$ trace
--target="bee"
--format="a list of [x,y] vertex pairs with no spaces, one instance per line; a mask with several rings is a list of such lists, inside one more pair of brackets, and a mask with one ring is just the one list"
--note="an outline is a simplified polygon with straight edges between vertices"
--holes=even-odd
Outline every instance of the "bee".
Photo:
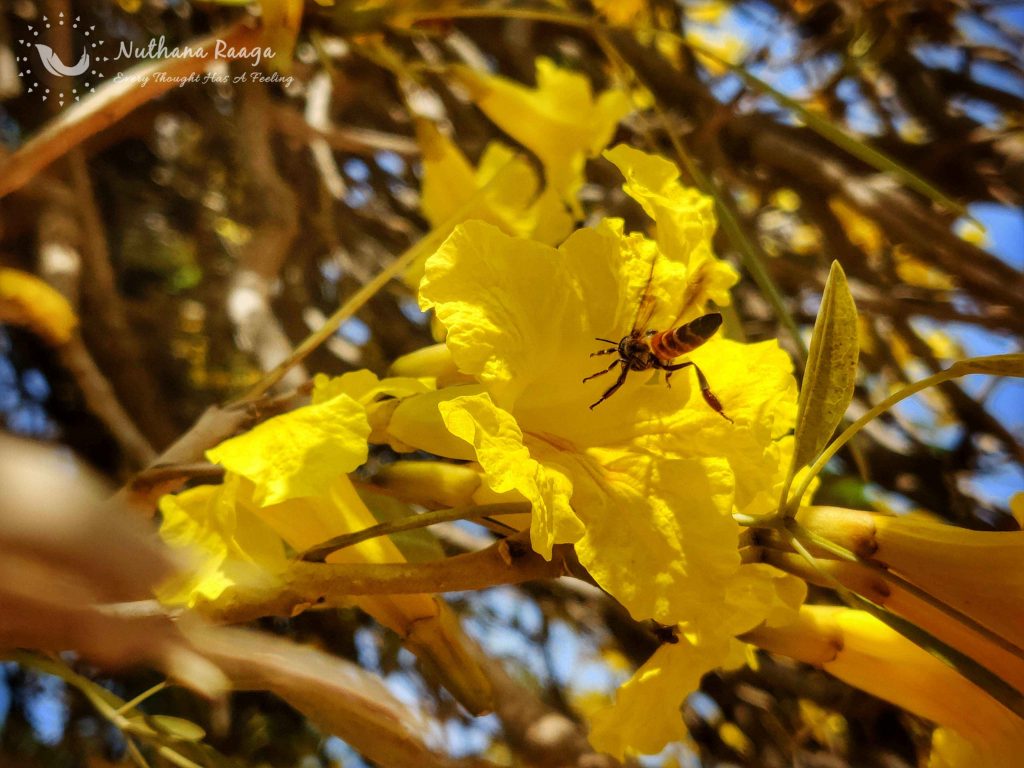
[[630,371],[644,371],[654,369],[666,371],[665,383],[671,388],[670,379],[675,371],[692,367],[696,374],[703,398],[712,409],[732,424],[732,419],[726,415],[720,402],[711,389],[707,377],[693,361],[672,364],[673,360],[697,348],[710,339],[722,324],[722,315],[716,312],[705,314],[687,323],[662,331],[647,328],[656,306],[656,299],[649,293],[651,277],[638,308],[630,333],[617,341],[599,337],[595,339],[615,346],[592,353],[591,357],[615,354],[619,355],[608,367],[583,379],[584,383],[608,373],[618,366],[622,367],[617,379],[589,409],[593,409],[614,394],[624,383]]

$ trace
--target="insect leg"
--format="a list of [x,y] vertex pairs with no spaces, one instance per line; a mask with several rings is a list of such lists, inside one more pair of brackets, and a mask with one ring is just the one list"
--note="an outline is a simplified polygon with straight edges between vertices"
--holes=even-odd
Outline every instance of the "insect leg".
[[590,406],[591,411],[592,410],[603,401],[607,399],[621,387],[625,381],[630,369],[627,365],[623,364],[623,369],[616,382],[604,392],[601,398]]
[[[605,374],[613,369],[617,365],[623,362],[621,359],[615,359],[607,368],[602,370],[583,379],[582,381],[585,382]],[[602,354],[600,353],[594,353],[597,354]]]
[[696,367],[694,363],[688,361],[686,362],[675,365],[670,365],[658,363],[656,367],[667,372],[666,373],[665,382],[668,387],[671,388],[670,379],[675,371],[692,366]]
[[593,357],[605,355],[617,353],[619,351],[617,346],[589,354]]
[[666,376],[666,384],[673,371],[688,367],[693,367],[697,376],[703,398],[710,407],[730,423],[734,423],[732,419],[725,414],[723,407],[718,399],[711,390],[709,382],[703,373],[697,365],[691,361],[673,365],[660,366],[668,372]]

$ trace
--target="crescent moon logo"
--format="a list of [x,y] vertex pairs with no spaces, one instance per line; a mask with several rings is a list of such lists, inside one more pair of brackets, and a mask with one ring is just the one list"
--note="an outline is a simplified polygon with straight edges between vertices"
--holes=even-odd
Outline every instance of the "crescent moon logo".
[[66,65],[50,47],[42,44],[35,45],[45,69],[52,75],[63,77],[75,77],[82,74],[88,70],[91,62],[89,52],[85,51],[77,63],[73,66]]

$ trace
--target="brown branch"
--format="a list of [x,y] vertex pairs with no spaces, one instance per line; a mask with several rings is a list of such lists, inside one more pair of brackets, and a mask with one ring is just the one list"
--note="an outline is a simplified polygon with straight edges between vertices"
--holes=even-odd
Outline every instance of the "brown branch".
[[[299,229],[298,200],[294,191],[278,172],[271,143],[270,122],[271,102],[265,86],[253,84],[240,92],[240,120],[247,127],[237,135],[237,147],[246,180],[249,217],[255,230],[249,240],[239,248],[237,268],[233,275],[225,297],[229,316],[234,323],[239,347],[255,356],[264,371],[270,370],[290,354],[292,345],[274,313],[270,302],[273,288]],[[288,388],[300,386],[309,377],[303,366],[299,365],[291,369],[280,384]]]
[[545,560],[519,539],[501,540],[484,550],[425,563],[366,563],[320,564],[294,562],[280,578],[280,585],[267,589],[235,588],[214,601],[201,602],[195,609],[212,620],[224,623],[240,623],[268,616],[293,616],[310,607],[334,607],[350,604],[352,596],[432,593],[477,590],[501,584],[515,584],[530,580],[557,578],[570,572],[566,560],[572,550],[566,545],[556,546],[550,561]]
[[962,312],[949,302],[902,296],[896,297],[886,295],[875,297],[857,296],[857,306],[861,310],[885,317],[906,317],[923,316],[945,321],[970,324],[996,331],[1007,331],[1019,335],[1024,335],[1024,319],[1015,308],[996,306],[985,306],[982,314]]
[[621,764],[609,755],[595,752],[588,741],[583,727],[540,699],[537,694],[513,678],[498,661],[481,652],[476,655],[494,690],[495,712],[501,722],[510,746],[525,758],[527,764],[544,768],[563,768],[570,766],[581,768],[614,768]]
[[59,348],[59,354],[62,364],[74,378],[80,389],[89,410],[101,420],[135,466],[145,466],[156,457],[156,452],[121,405],[109,382],[98,367],[79,336],[75,335],[68,343]]
[[126,409],[152,441],[158,444],[165,444],[177,433],[161,397],[159,382],[145,362],[142,346],[128,316],[128,311],[119,292],[105,226],[100,212],[88,167],[81,151],[75,148],[68,156],[71,186],[75,199],[82,234],[81,253],[83,260],[83,309],[81,313],[83,338],[91,345]]
[[[149,517],[155,512],[157,499],[162,495],[176,490],[183,486],[188,476],[173,472],[161,482],[147,482],[148,473],[161,467],[187,465],[202,461],[205,450],[232,436],[253,420],[253,410],[247,407],[221,408],[212,406],[204,412],[193,426],[159,456],[151,462],[147,468],[115,493],[116,500],[142,515]],[[139,478],[139,486],[134,484]]]

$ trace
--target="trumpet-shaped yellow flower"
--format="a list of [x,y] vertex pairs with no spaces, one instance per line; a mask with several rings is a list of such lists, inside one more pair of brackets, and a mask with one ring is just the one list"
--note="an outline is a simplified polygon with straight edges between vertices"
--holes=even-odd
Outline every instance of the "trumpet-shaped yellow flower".
[[786,626],[758,629],[750,635],[751,641],[768,650],[817,665],[846,682],[942,726],[933,739],[932,768],[1011,768],[1020,764],[1020,755],[1024,753],[1024,722],[948,666],[866,612],[831,606],[803,606],[798,622]]
[[559,67],[549,59],[537,58],[537,88],[531,88],[499,76],[482,75],[464,68],[458,70],[457,75],[468,88],[476,104],[506,133],[535,154],[544,166],[547,185],[558,192],[577,217],[583,215],[577,196],[583,184],[583,169],[586,158],[595,156],[611,141],[617,124],[631,109],[629,96],[624,90],[610,89],[594,98],[589,81],[584,75]]
[[[509,234],[530,237],[544,243],[556,244],[565,238],[572,229],[572,219],[558,192],[549,186],[542,188],[537,174],[529,160],[501,142],[491,142],[485,149],[478,168],[474,168],[459,148],[431,123],[421,119],[417,125],[417,133],[423,155],[422,212],[432,226],[437,227],[448,221],[476,195],[479,201],[464,213],[463,220],[479,219],[493,224]],[[410,287],[418,286],[423,274],[424,257],[406,271],[405,278]]]
[[[298,552],[344,533],[369,527],[377,522],[358,495],[347,474],[365,461],[370,430],[366,408],[382,396],[407,397],[429,391],[425,383],[409,378],[379,379],[365,370],[334,378],[317,376],[311,404],[269,420],[207,452],[207,456],[227,469],[224,486],[200,488],[161,501],[165,516],[164,536],[181,545],[190,544],[208,554],[196,581],[178,588],[173,597],[193,603],[204,597],[213,600],[237,581],[238,562],[264,566],[268,579],[282,570],[285,544]],[[442,602],[428,594],[365,596],[352,601],[402,637],[413,652],[440,674],[448,687],[472,712],[490,709],[490,685],[464,645],[457,622]],[[330,555],[327,562],[401,562],[405,559],[393,541],[381,536]]]
[[479,218],[500,227],[509,234],[524,236],[552,244],[559,242],[572,230],[572,220],[558,196],[547,188],[542,191],[539,177],[529,161],[501,142],[490,142],[485,149],[478,167],[474,169],[460,149],[430,123],[421,120],[417,127],[418,138],[423,151],[423,170],[422,207],[424,215],[434,227],[451,217],[472,195],[495,177],[507,165],[512,165],[499,182],[484,195],[478,206],[465,215],[466,220]]
[[800,519],[810,529],[850,549],[885,565],[938,598],[1019,646],[1024,645],[1024,576],[1020,564],[1024,559],[1024,531],[987,532],[966,530],[921,516],[889,516],[829,507],[810,507],[801,512]]
[[630,330],[654,263],[650,292],[658,301],[651,328],[671,327],[684,307],[690,318],[700,313],[710,295],[727,300],[723,286],[735,273],[715,262],[707,244],[714,225],[707,202],[687,192],[657,163],[641,153],[611,152],[626,173],[628,191],[653,212],[666,249],[638,234],[626,234],[616,219],[574,233],[558,248],[510,237],[479,221],[462,225],[428,261],[420,295],[422,307],[435,309],[456,367],[478,382],[405,399],[393,412],[388,431],[393,443],[480,463],[487,488],[532,503],[531,540],[535,550],[547,556],[556,542],[575,542],[579,557],[596,579],[638,618],[652,617],[666,624],[693,621],[697,636],[703,629],[698,617],[720,615],[728,601],[749,588],[737,578],[740,568],[734,510],[758,515],[772,510],[775,500],[763,490],[775,484],[789,447],[781,437],[793,427],[796,392],[789,359],[774,342],[746,346],[716,337],[688,356],[704,370],[733,424],[707,406],[689,370],[679,371],[669,388],[650,372],[631,372],[621,390],[594,410],[588,407],[615,379],[582,382],[610,359],[589,356],[604,344],[593,337],[618,339]]

